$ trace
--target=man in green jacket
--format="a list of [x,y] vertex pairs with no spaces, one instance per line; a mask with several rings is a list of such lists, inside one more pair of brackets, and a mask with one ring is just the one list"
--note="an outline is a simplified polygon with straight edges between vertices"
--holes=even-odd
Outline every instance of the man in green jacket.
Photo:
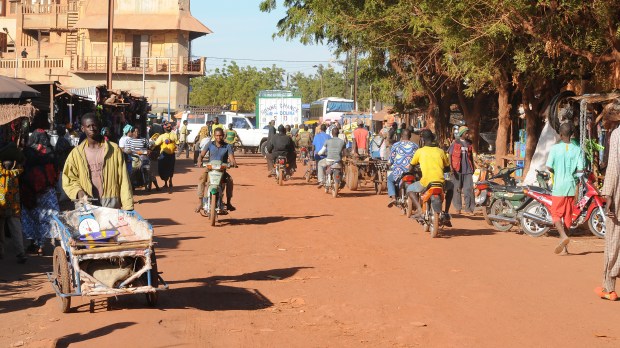
[[132,189],[129,179],[122,151],[116,144],[104,140],[100,133],[100,121],[94,113],[86,113],[81,120],[81,129],[86,135],[86,140],[71,151],[66,161],[62,174],[62,186],[68,197],[72,199],[80,199],[86,196],[97,200],[93,204],[111,208],[129,210],[133,210],[133,202]]

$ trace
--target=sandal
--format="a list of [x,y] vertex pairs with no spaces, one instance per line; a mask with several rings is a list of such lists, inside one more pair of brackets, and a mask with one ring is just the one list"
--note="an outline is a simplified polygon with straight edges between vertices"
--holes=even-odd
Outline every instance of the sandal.
[[563,240],[556,246],[556,247],[554,251],[555,254],[560,254],[567,246],[570,242],[570,240],[571,239],[567,238]]
[[612,301],[616,301],[618,300],[618,296],[615,291],[608,292],[602,287],[598,287],[594,289],[594,292],[602,299],[604,299]]

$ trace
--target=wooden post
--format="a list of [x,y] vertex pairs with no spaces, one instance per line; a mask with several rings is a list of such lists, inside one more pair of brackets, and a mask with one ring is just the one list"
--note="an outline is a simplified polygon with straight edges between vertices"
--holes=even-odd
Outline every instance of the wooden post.
[[113,46],[113,30],[114,8],[114,0],[108,0],[108,34],[107,43],[108,47],[107,54],[107,63],[106,70],[107,86],[108,90],[112,90],[112,68]]

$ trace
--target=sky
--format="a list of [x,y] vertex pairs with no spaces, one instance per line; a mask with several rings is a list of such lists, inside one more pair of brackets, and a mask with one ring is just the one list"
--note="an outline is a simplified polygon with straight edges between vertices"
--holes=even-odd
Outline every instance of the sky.
[[[269,67],[274,64],[290,73],[301,72],[308,75],[314,74],[317,69],[312,66],[320,64],[326,65],[335,59],[326,45],[314,45],[304,46],[297,40],[288,41],[283,38],[271,38],[275,32],[278,20],[284,17],[285,11],[281,5],[282,1],[278,1],[278,9],[269,13],[259,11],[260,0],[191,0],[191,14],[214,32],[213,33],[194,40],[192,44],[192,56],[207,56],[206,69],[212,70],[225,64],[225,60],[213,58],[232,58],[241,66]],[[314,61],[312,62],[275,62],[272,60],[301,61]],[[272,61],[250,61],[241,59],[270,60]]]

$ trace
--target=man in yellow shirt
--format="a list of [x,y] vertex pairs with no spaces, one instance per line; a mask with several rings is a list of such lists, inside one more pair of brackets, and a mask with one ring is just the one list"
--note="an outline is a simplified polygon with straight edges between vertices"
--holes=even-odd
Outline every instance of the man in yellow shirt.
[[411,161],[412,167],[419,164],[422,173],[422,177],[419,181],[412,184],[407,188],[407,192],[417,208],[417,216],[421,211],[421,206],[415,194],[424,192],[429,184],[433,182],[439,182],[444,183],[444,190],[446,194],[445,201],[445,209],[442,217],[446,226],[451,227],[449,210],[454,190],[454,185],[449,181],[445,181],[444,177],[444,173],[450,166],[446,153],[440,148],[434,140],[434,135],[430,130],[425,129],[420,134],[423,146],[416,151]]
[[225,130],[224,125],[219,123],[219,121],[218,117],[215,117],[213,121],[212,128],[212,134],[214,133],[215,129],[219,128],[223,130],[225,133]]

